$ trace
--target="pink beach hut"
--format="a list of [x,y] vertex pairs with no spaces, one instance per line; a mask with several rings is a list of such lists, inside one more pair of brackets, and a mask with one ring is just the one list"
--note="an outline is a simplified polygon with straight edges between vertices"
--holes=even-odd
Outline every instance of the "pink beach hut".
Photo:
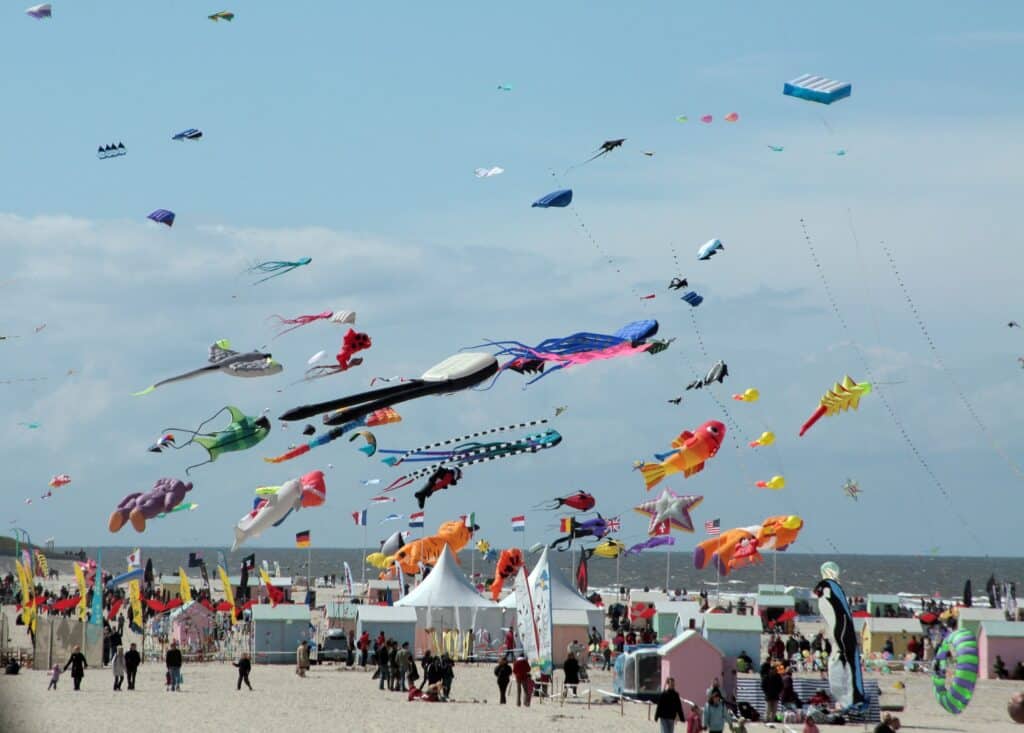
[[994,621],[986,620],[981,623],[978,640],[979,658],[979,671],[981,679],[995,679],[993,668],[997,656],[1001,657],[1008,671],[1012,673],[1018,662],[1024,662],[1024,622]]
[[182,649],[187,652],[197,652],[205,648],[207,640],[211,637],[214,622],[213,613],[200,603],[193,601],[172,611],[170,616],[171,632],[171,638],[177,641]]
[[720,681],[723,691],[727,696],[735,693],[735,672],[730,676],[726,675],[726,658],[716,646],[707,640],[697,630],[687,630],[657,649],[661,660],[661,676],[662,684],[670,677],[675,678],[676,689],[682,698],[694,702],[702,708],[706,699],[706,692],[716,678]]

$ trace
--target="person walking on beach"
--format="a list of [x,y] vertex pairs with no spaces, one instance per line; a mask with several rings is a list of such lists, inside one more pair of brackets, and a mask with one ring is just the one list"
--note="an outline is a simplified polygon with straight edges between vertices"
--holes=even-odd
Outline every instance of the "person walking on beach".
[[783,687],[783,681],[773,663],[769,661],[764,663],[761,670],[761,686],[766,704],[766,713],[765,720],[772,723],[776,722],[778,703]]
[[360,637],[358,643],[358,647],[360,651],[360,666],[364,668],[367,666],[367,662],[370,640],[369,633],[365,630]]
[[691,705],[690,711],[687,715],[686,720],[686,733],[701,733],[702,727],[702,716],[701,709],[696,705]]
[[396,658],[397,664],[397,679],[392,681],[395,690],[407,692],[406,681],[409,674],[410,664],[409,642],[403,642],[401,648],[397,650]]
[[574,654],[569,652],[563,665],[564,680],[563,691],[563,698],[567,695],[571,686],[573,697],[578,697],[578,688],[580,673],[580,665]]
[[57,684],[62,671],[59,664],[55,664],[51,671],[51,677],[50,682],[48,686],[48,690],[52,689],[55,690],[57,689]]
[[126,667],[125,654],[123,646],[117,646],[112,662],[112,671],[114,680],[113,687],[113,691],[121,691],[123,682],[126,674]]
[[296,674],[301,677],[305,677],[306,671],[310,668],[309,647],[305,640],[301,640],[296,650]]
[[512,674],[512,669],[508,662],[507,657],[502,656],[499,661],[498,665],[494,668],[494,672],[499,690],[499,705],[506,705],[506,695]]
[[238,677],[236,690],[240,691],[243,681],[250,691],[253,689],[249,680],[249,675],[251,671],[251,661],[248,653],[243,652],[238,662],[233,664],[238,670]]
[[389,678],[390,667],[389,664],[389,651],[388,646],[384,643],[380,643],[376,651],[376,659],[378,667],[379,685],[379,690],[384,690]]
[[390,638],[388,642],[389,652],[390,674],[388,684],[389,691],[398,691],[403,685],[404,676],[402,673],[399,658],[399,648],[397,642]]
[[703,726],[711,733],[722,733],[726,725],[731,718],[731,713],[724,703],[721,696],[717,691],[713,691],[703,711]]
[[442,682],[443,698],[447,701],[450,696],[452,684],[454,679],[454,662],[448,654],[443,654],[440,662],[441,666]]
[[654,718],[656,722],[660,721],[660,729],[662,733],[673,733],[677,721],[684,722],[684,715],[681,698],[675,688],[675,679],[670,677],[666,681],[665,689],[660,694],[657,700]]
[[165,663],[167,670],[169,681],[169,691],[180,691],[181,679],[181,670],[183,662],[182,654],[178,646],[177,641],[172,641],[170,647],[165,656]]
[[67,663],[64,667],[65,672],[70,666],[75,691],[80,690],[80,685],[84,675],[84,670],[88,665],[85,657],[81,652],[80,646],[76,645]]
[[513,664],[512,671],[516,681],[517,699],[517,706],[522,706],[524,696],[525,698],[525,706],[530,707],[531,698],[530,677],[530,666],[525,656],[521,654]]
[[128,690],[134,690],[137,671],[141,661],[141,657],[138,651],[135,643],[131,643],[129,650],[125,654],[125,666],[128,685]]

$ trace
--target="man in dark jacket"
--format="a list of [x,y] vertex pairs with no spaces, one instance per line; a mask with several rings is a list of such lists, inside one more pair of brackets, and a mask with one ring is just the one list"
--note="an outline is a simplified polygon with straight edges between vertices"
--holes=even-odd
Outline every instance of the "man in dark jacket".
[[238,670],[237,690],[240,690],[243,682],[251,692],[252,688],[249,679],[249,675],[251,671],[251,660],[248,653],[243,653],[239,661],[233,664]]
[[497,683],[500,697],[499,704],[506,705],[506,694],[510,681],[512,673],[512,667],[509,665],[507,657],[502,656],[499,661],[498,665],[494,669],[494,674],[497,679]]
[[165,662],[169,679],[169,691],[180,691],[181,677],[181,669],[183,662],[181,651],[179,650],[177,641],[172,641],[170,648],[167,652],[165,658]]
[[387,643],[381,643],[376,650],[376,661],[378,666],[379,684],[379,689],[383,690],[389,679],[390,668],[389,649]]
[[125,653],[125,663],[128,686],[128,690],[134,690],[137,670],[141,662],[141,656],[137,649],[136,644],[132,643],[128,652]]
[[563,690],[563,698],[567,695],[571,686],[572,693],[575,698],[578,694],[577,686],[579,682],[580,664],[573,653],[569,653],[566,658],[563,664],[564,681]]
[[766,704],[766,722],[772,723],[776,722],[776,717],[778,709],[778,702],[782,692],[783,686],[783,680],[774,665],[769,663],[767,671],[762,669],[762,680],[761,684]]
[[670,677],[666,681],[665,689],[660,694],[658,698],[654,717],[655,721],[661,721],[661,730],[665,733],[672,733],[676,721],[684,722],[684,715],[681,698],[675,688],[675,679]]
[[84,669],[88,667],[85,657],[81,652],[80,646],[76,645],[73,649],[73,652],[64,668],[65,672],[70,667],[75,691],[80,690],[81,681],[84,676]]

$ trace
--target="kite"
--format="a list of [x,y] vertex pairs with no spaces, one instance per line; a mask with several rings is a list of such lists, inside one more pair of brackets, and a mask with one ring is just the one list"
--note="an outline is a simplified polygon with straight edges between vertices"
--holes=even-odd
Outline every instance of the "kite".
[[[399,422],[403,419],[396,411],[390,408],[382,408],[338,426],[318,436],[305,444],[292,448],[287,452],[279,456],[263,459],[269,463],[280,463],[295,458],[308,452],[316,447],[324,445],[359,427],[374,427]],[[371,479],[366,485],[373,483],[379,483],[379,479]]]
[[[265,416],[254,418],[246,415],[234,406],[226,406],[198,426],[196,430],[187,430],[179,428],[166,429],[191,434],[190,440],[179,446],[173,443],[168,446],[176,450],[184,448],[194,443],[201,445],[208,453],[208,460],[188,467],[185,472],[187,476],[193,468],[213,462],[223,453],[240,451],[253,447],[263,441],[270,432],[271,426],[269,419]],[[211,433],[201,433],[204,426],[226,411],[230,414],[231,422],[225,429]]]
[[675,538],[671,536],[655,536],[644,541],[633,545],[624,554],[631,555],[640,554],[642,551],[655,548],[659,546],[671,545],[675,545]]
[[736,122],[740,119],[738,113],[734,112],[730,112],[724,116],[724,120],[728,122]]
[[609,521],[604,519],[599,512],[596,518],[580,521],[573,517],[562,518],[559,529],[566,534],[552,542],[549,547],[560,551],[571,548],[572,540],[587,537],[601,539],[611,532]]
[[[518,341],[491,341],[468,348],[496,347],[496,356],[509,356],[514,357],[500,367],[499,372],[509,369],[522,373],[541,372],[525,384],[529,385],[556,371],[571,366],[652,350],[654,344],[646,341],[657,333],[659,326],[657,320],[642,320],[629,323],[611,335],[582,332],[559,338],[549,338],[532,347]],[[555,366],[544,372],[545,362],[555,362]]]
[[680,115],[676,117],[676,121],[680,123],[684,123],[688,122],[688,116],[684,115]]
[[231,550],[233,552],[248,539],[260,536],[267,528],[279,526],[294,511],[307,507],[322,506],[326,500],[326,489],[323,472],[317,470],[291,480],[280,486],[257,488],[256,493],[259,497],[253,509],[239,520],[234,529],[234,540]]
[[684,398],[681,396],[667,400],[667,404],[668,403],[676,405],[680,405],[683,400],[683,399]]
[[278,327],[286,327],[276,333],[275,338],[291,331],[319,320],[328,320],[333,323],[339,324],[356,324],[356,313],[352,311],[341,310],[339,311],[325,311],[318,314],[300,315],[293,318],[285,318],[276,314],[270,317],[276,319]]
[[474,175],[478,178],[487,178],[499,175],[505,172],[505,169],[498,166],[496,166],[489,168],[476,168],[474,171]]
[[393,497],[380,496],[371,497],[370,502],[376,504],[389,503],[393,503],[397,501],[397,499]]
[[693,532],[694,528],[690,512],[703,501],[703,496],[680,495],[676,494],[670,489],[666,487],[657,499],[649,500],[635,507],[634,511],[649,516],[648,534],[654,535],[658,527],[667,522],[671,528],[689,532]]
[[129,494],[123,498],[109,519],[108,528],[110,532],[117,533],[129,520],[137,533],[145,531],[147,519],[152,519],[163,513],[169,513],[184,500],[186,493],[192,490],[194,484],[171,478],[162,478],[156,481],[152,489],[145,493],[137,492]]
[[507,84],[500,84],[497,86],[497,90],[502,91],[508,92],[512,91],[512,86]]
[[701,261],[706,261],[716,254],[717,252],[724,251],[724,246],[719,239],[711,239],[699,248],[697,256],[697,259]]
[[28,422],[20,422],[17,424],[31,430],[35,429],[39,429],[41,426],[41,422],[32,421]]
[[454,520],[442,524],[439,528],[437,534],[407,543],[389,558],[386,565],[390,570],[382,574],[382,579],[392,578],[398,575],[393,566],[398,566],[409,577],[422,571],[422,566],[434,566],[446,547],[450,547],[457,560],[458,553],[471,539],[473,532],[480,530],[478,525],[466,526],[465,520]]
[[147,216],[147,218],[156,222],[164,224],[169,227],[172,227],[175,219],[175,213],[171,211],[162,209],[156,209]]
[[653,151],[641,151],[644,156],[651,157],[655,156]]
[[45,3],[29,7],[25,12],[26,14],[36,19],[52,18],[52,5],[49,3]]
[[688,282],[686,278],[680,277],[674,277],[670,282],[667,288],[674,290],[678,290],[688,286]]
[[562,406],[555,406],[555,417],[558,417],[569,409],[567,405]]
[[709,114],[707,114],[700,117],[700,120],[702,123],[709,124],[713,122],[713,116]]
[[864,688],[859,647],[859,640],[849,602],[836,577],[838,568],[834,566],[822,569],[823,580],[815,586],[814,593],[818,598],[818,609],[832,638],[831,651],[828,661],[828,677],[833,696],[845,708],[863,709],[868,705]]
[[716,455],[726,434],[726,426],[718,421],[708,421],[697,428],[695,433],[685,430],[670,443],[675,450],[665,454],[655,455],[661,463],[651,464],[640,463],[637,467],[643,475],[647,490],[658,484],[665,476],[680,472],[687,478],[703,470],[705,462]]
[[67,473],[62,473],[51,478],[48,485],[53,488],[58,488],[71,483],[71,478]]
[[828,105],[850,96],[852,91],[852,84],[848,82],[842,82],[808,74],[804,74],[784,84],[783,91],[784,95]]
[[111,144],[104,146],[99,146],[97,150],[97,157],[102,160],[110,158],[121,157],[127,154],[127,150],[121,141],[117,145]]
[[583,552],[589,556],[595,556],[607,559],[616,559],[626,553],[626,545],[619,541],[607,537],[604,541],[592,548],[585,548]]
[[[430,475],[425,485],[418,491],[414,493],[420,509],[424,509],[426,500],[428,498],[438,491],[446,489],[451,486],[455,486],[462,477],[462,470],[457,467],[453,468],[441,466],[435,469]],[[389,490],[390,486],[384,490]]]
[[711,562],[722,576],[726,576],[733,570],[763,561],[758,549],[773,549],[777,551],[783,551],[796,541],[804,521],[796,515],[768,517],[761,525],[731,529],[700,543],[694,550],[694,566],[701,571]]
[[781,152],[785,151],[783,146],[778,146],[770,145],[770,144],[766,146],[772,151],[775,152]]
[[1020,324],[1015,321],[1011,321],[1006,325],[1010,328],[1021,328]]
[[777,474],[766,481],[757,481],[755,485],[759,488],[765,488],[775,490],[779,490],[785,487],[785,478]]
[[229,22],[232,21],[235,16],[234,12],[228,11],[220,11],[208,16],[208,20],[209,19],[217,23],[220,20],[224,20]]
[[613,150],[622,146],[626,139],[615,139],[611,140],[606,140],[601,144],[592,157],[573,167],[573,168],[582,166],[592,161],[609,153]]
[[857,410],[861,397],[871,392],[871,384],[867,382],[856,383],[848,376],[844,376],[843,381],[837,384],[821,398],[819,406],[803,425],[799,432],[799,436],[803,436],[821,417],[834,415],[850,409]]
[[596,500],[592,495],[587,492],[581,490],[576,493],[565,497],[557,497],[550,501],[536,507],[551,510],[555,510],[559,509],[563,506],[567,506],[578,511],[585,512],[591,510],[596,504]]
[[302,431],[303,434],[309,436],[316,434],[316,428],[311,424],[307,424]]
[[410,533],[399,530],[395,532],[387,539],[381,542],[380,552],[386,557],[393,555],[405,545],[405,538]]
[[687,391],[695,389],[700,389],[715,382],[722,383],[725,377],[729,374],[727,366],[724,361],[719,360],[712,367],[703,378],[699,378],[690,383],[686,388]]
[[172,136],[172,140],[180,141],[187,140],[197,140],[203,137],[203,132],[195,128],[189,128]]
[[200,507],[199,505],[191,502],[187,502],[178,505],[178,506],[166,512],[162,512],[156,515],[156,518],[163,518],[171,514],[186,511],[192,511]]
[[859,486],[859,484],[851,479],[847,479],[846,483],[844,484],[842,488],[845,494],[853,500],[857,501],[858,497],[862,490]]
[[220,372],[237,377],[257,377],[270,376],[280,373],[283,369],[282,365],[272,358],[272,354],[255,351],[240,353],[230,349],[230,341],[223,339],[216,342],[209,347],[209,365],[160,381],[141,391],[134,393],[133,396],[140,396],[148,394],[161,386],[198,377],[206,373]]
[[162,436],[147,449],[149,452],[158,453],[162,452],[163,449],[173,447],[175,443],[175,438],[173,434],[168,433]]
[[732,399],[736,401],[749,402],[757,402],[760,396],[759,391],[755,388],[748,388],[742,393],[733,395]]
[[531,206],[537,208],[549,208],[553,207],[560,208],[567,207],[571,202],[573,197],[573,193],[571,189],[563,189],[548,194],[535,201]]
[[255,273],[272,273],[266,277],[256,281],[253,285],[259,284],[268,280],[290,272],[299,267],[309,265],[312,260],[310,257],[303,257],[295,261],[266,261],[255,264],[248,269],[248,272]]
[[842,157],[846,155],[847,151],[844,149],[839,149],[835,151],[834,150],[832,154],[838,157]]
[[361,437],[366,441],[366,445],[360,447],[359,450],[369,457],[373,456],[377,450],[377,441],[375,435],[369,431],[361,431],[351,435],[348,442],[352,442]]
[[[355,353],[368,349],[372,346],[372,341],[369,335],[365,333],[357,332],[350,328],[343,339],[343,343],[336,356],[337,365],[327,365],[313,366],[305,372],[305,380],[319,378],[343,372],[353,367],[361,365],[363,361],[362,357],[352,358]],[[322,352],[311,362],[318,361]]]
[[502,551],[496,565],[494,579],[490,587],[492,600],[497,601],[506,580],[514,576],[524,565],[524,559],[522,551],[518,548],[510,548]]
[[772,445],[775,441],[775,436],[773,432],[769,431],[765,431],[755,440],[749,443],[749,447],[758,447]]
[[481,353],[464,353],[451,356],[427,370],[419,379],[410,379],[405,383],[360,393],[320,403],[292,408],[281,415],[279,419],[286,421],[303,420],[318,414],[332,412],[324,418],[325,425],[338,425],[357,419],[382,408],[428,395],[454,393],[477,385],[498,371],[497,360],[493,355]]
[[703,302],[704,298],[694,291],[689,291],[680,298],[692,307],[697,307]]
[[656,298],[656,294],[652,293],[640,297],[641,300],[649,300],[654,299]]

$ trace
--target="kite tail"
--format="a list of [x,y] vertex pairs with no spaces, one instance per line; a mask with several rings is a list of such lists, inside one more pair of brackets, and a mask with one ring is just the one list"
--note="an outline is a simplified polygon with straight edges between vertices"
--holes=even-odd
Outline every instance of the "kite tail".
[[645,481],[646,488],[648,491],[660,482],[666,476],[666,470],[659,464],[644,464],[640,469]]
[[798,435],[802,436],[822,417],[826,414],[828,408],[821,404],[810,417],[802,426]]
[[413,479],[406,476],[402,476],[395,480],[388,486],[383,489],[384,492],[388,492],[403,488],[413,483]]
[[332,318],[333,311],[326,311],[318,314],[301,315],[294,318],[285,318],[276,314],[272,315],[268,320],[276,318],[278,327],[290,326],[279,331],[274,338],[276,338],[291,331],[319,320]]

